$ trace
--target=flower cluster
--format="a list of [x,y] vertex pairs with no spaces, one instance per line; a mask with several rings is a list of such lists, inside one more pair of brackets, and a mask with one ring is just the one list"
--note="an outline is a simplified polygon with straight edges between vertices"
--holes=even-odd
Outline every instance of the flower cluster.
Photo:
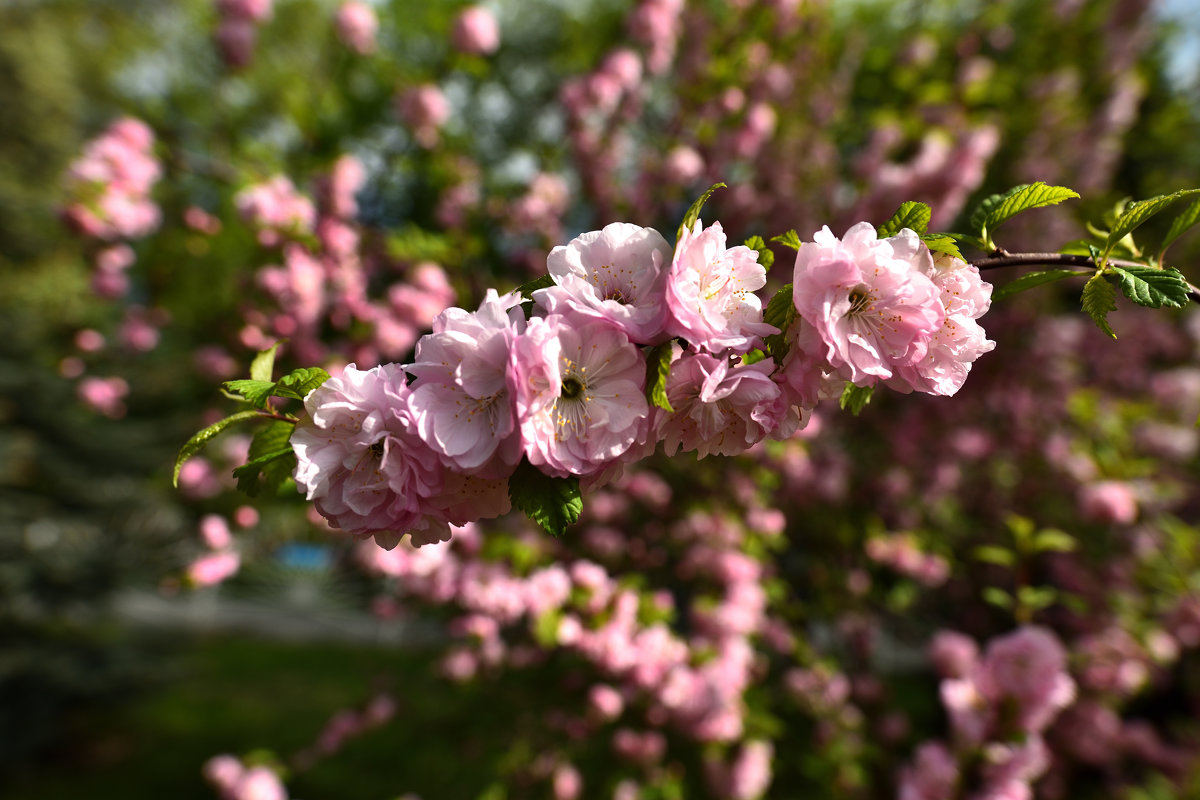
[[763,305],[756,292],[765,286],[767,272],[749,246],[729,246],[720,222],[705,227],[699,219],[683,227],[673,249],[656,230],[616,222],[553,249],[546,260],[550,279],[530,295],[489,293],[476,312],[451,307],[435,318],[432,332],[418,340],[413,363],[360,370],[353,364],[306,397],[307,416],[292,435],[298,486],[333,526],[392,545],[407,531],[417,543],[446,540],[450,527],[504,513],[509,509],[508,481],[523,459],[551,478],[581,478],[586,489],[603,484],[663,443],[666,453],[736,455],[768,438],[785,439],[798,430],[835,379],[945,395],[958,391],[974,359],[991,348],[976,320],[989,307],[990,289],[974,268],[948,256],[935,257],[910,229],[880,240],[869,224],[856,224],[841,242],[826,229],[798,251],[793,297],[798,319],[788,337],[790,353],[780,366],[767,353],[765,337],[785,333],[764,321]]
[[148,125],[137,119],[127,117],[115,121],[99,136],[88,143],[80,157],[71,164],[66,179],[66,194],[70,199],[63,212],[66,222],[85,236],[105,240],[142,238],[154,230],[160,222],[160,210],[149,194],[161,175],[161,166],[153,154],[155,135]]

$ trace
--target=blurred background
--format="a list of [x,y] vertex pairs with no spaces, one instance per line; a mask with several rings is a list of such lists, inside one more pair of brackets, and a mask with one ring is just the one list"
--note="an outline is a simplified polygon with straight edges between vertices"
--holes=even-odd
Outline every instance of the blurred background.
[[[1076,189],[1083,199],[1014,219],[997,239],[1009,250],[1053,250],[1090,235],[1119,202],[1200,186],[1200,6],[1191,0],[836,0],[327,1],[323,0],[8,0],[0,6],[0,572],[0,797],[251,797],[204,765],[220,753],[283,775],[294,798],[725,797],[990,798],[988,763],[1011,763],[963,737],[944,689],[955,673],[930,653],[938,632],[955,631],[980,649],[1015,630],[1049,631],[1073,690],[1047,720],[991,742],[1046,742],[1015,783],[1037,797],[1160,799],[1200,797],[1200,502],[1197,498],[1200,316],[1118,305],[1111,342],[1078,309],[1079,285],[1064,282],[998,303],[982,322],[996,343],[957,398],[879,396],[858,418],[823,406],[802,436],[732,459],[653,461],[595,497],[573,532],[554,542],[514,517],[468,531],[433,555],[402,546],[392,559],[326,528],[289,485],[247,499],[230,473],[250,455],[249,428],[225,432],[170,485],[175,454],[192,433],[237,408],[218,383],[246,375],[254,353],[284,338],[280,367],[404,362],[434,316],[450,304],[474,309],[489,286],[505,291],[543,273],[549,248],[617,219],[672,231],[692,200],[716,180],[729,184],[705,207],[735,241],[885,220],[906,199],[933,206],[933,229],[955,230],[980,198],[1035,179]],[[574,644],[563,619],[602,632],[618,612],[601,594],[630,597],[646,639],[631,639],[640,659],[681,647],[693,693],[710,692],[720,712],[676,713],[659,683]],[[1165,260],[1199,282],[1200,240],[1185,234]],[[549,609],[530,600],[530,588],[567,579],[572,590]],[[1183,203],[1137,232],[1151,256]],[[919,783],[941,741],[956,778]],[[769,289],[790,280],[789,251],[779,247]],[[999,269],[984,276],[999,287],[1019,273]]]

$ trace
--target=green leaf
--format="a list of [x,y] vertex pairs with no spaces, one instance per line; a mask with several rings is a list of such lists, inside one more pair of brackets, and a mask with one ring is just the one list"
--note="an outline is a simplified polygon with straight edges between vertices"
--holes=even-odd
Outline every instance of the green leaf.
[[977,546],[973,551],[973,555],[976,560],[1001,566],[1010,567],[1015,564],[1015,556],[1012,551],[1004,548],[992,545]]
[[870,401],[874,391],[874,386],[860,387],[847,380],[839,402],[843,410],[850,410],[853,415],[857,416]]
[[800,250],[802,243],[796,231],[792,229],[781,235],[773,237],[770,241],[779,243],[792,249],[798,251]]
[[578,477],[558,478],[545,475],[526,460],[522,461],[509,480],[509,495],[513,506],[523,512],[533,521],[553,536],[561,536],[569,525],[577,521],[582,511],[583,506]]
[[758,253],[757,259],[759,264],[768,272],[774,263],[774,253],[768,246],[762,236],[755,235],[745,240],[744,245]]
[[268,349],[259,352],[253,360],[250,367],[250,378],[253,380],[270,382],[272,378],[275,357],[278,349],[283,342],[277,342]]
[[931,208],[922,202],[908,201],[902,204],[892,217],[880,226],[877,230],[877,236],[881,239],[897,235],[901,229],[908,228],[919,234],[926,233],[931,217]]
[[540,614],[533,623],[533,635],[536,642],[544,648],[549,649],[557,646],[558,640],[558,633],[563,615],[557,609]]
[[183,463],[203,449],[207,442],[235,423],[262,416],[256,411],[246,410],[227,417],[203,429],[191,437],[180,450],[175,464],[173,478],[173,486],[177,488],[179,476]]
[[283,479],[277,477],[281,474],[286,478],[296,466],[297,460],[292,449],[288,447],[253,459],[233,470],[233,474],[238,480],[238,489],[252,497],[257,496],[263,488],[278,488]]
[[1017,186],[1005,193],[989,196],[971,213],[970,224],[973,230],[979,231],[985,242],[991,243],[991,233],[1003,223],[1017,214],[1030,209],[1058,204],[1065,200],[1080,197],[1077,193],[1065,187],[1051,186],[1039,181],[1034,183]]
[[1010,609],[1013,605],[1013,597],[1007,592],[994,586],[989,586],[982,589],[982,596],[985,602],[1004,609]]
[[782,333],[769,335],[764,340],[768,353],[774,357],[777,364],[781,364],[789,348],[788,331],[796,319],[796,311],[793,301],[793,285],[789,283],[778,290],[769,302],[764,312],[764,322],[779,329]]
[[1048,607],[1056,602],[1057,592],[1051,587],[1043,587],[1021,586],[1018,590],[1018,600],[1021,605],[1035,611]]
[[1161,247],[1160,253],[1164,253],[1177,239],[1200,221],[1200,199],[1189,206],[1185,212],[1174,219]]
[[297,369],[281,377],[275,385],[274,394],[278,396],[287,397],[303,400],[308,393],[321,386],[330,376],[324,369],[317,367],[306,367]]
[[1104,250],[1106,254],[1125,237],[1149,219],[1168,207],[1180,198],[1200,193],[1200,189],[1191,189],[1129,203],[1119,215],[1110,230],[1106,240]]
[[948,255],[961,260],[963,256],[955,238],[951,236],[943,234],[921,234],[920,238],[933,253],[940,253]]
[[673,341],[667,341],[651,349],[647,355],[646,380],[646,397],[649,404],[670,412],[674,412],[667,395],[666,387],[673,358]]
[[1134,266],[1124,267],[1112,266],[1111,270],[1117,275],[1123,294],[1135,303],[1146,307],[1159,308],[1165,305],[1179,309],[1188,303],[1189,298],[1187,281],[1179,271],[1173,268],[1159,269],[1147,266]]
[[992,296],[993,303],[1023,291],[1048,283],[1072,277],[1079,277],[1089,274],[1089,272],[1064,269],[1054,269],[1027,273],[993,291]]
[[552,275],[546,274],[519,286],[516,290],[527,301],[530,299],[534,291],[555,285]]
[[1101,272],[1097,272],[1086,282],[1082,295],[1082,308],[1095,322],[1099,328],[1113,339],[1117,338],[1115,334],[1107,321],[1107,313],[1116,310],[1115,302],[1116,290]]
[[1033,541],[1034,552],[1072,552],[1077,548],[1075,539],[1063,531],[1055,529],[1046,529],[1037,533]]
[[256,408],[262,409],[266,407],[268,399],[273,393],[276,386],[275,382],[251,379],[241,379],[224,382],[222,385],[226,390],[241,397]]
[[677,232],[677,240],[682,236],[685,230],[691,230],[699,218],[700,213],[704,205],[716,190],[720,188],[727,188],[726,184],[722,182],[718,182],[709,187],[689,208],[685,214]]
[[253,497],[263,491],[274,492],[291,476],[297,463],[290,444],[290,437],[295,428],[293,423],[282,421],[273,421],[268,425],[261,427],[254,435],[248,453],[248,462],[234,470],[234,476],[238,478],[238,489]]

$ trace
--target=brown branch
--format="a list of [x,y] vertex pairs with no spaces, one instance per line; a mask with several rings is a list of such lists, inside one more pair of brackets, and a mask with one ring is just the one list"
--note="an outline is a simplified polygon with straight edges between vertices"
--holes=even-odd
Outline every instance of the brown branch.
[[[1097,265],[1090,256],[1058,253],[1011,253],[1001,250],[969,263],[981,270],[1014,266],[1045,266],[1074,267],[1084,269],[1095,269]],[[1122,259],[1108,259],[1106,263],[1119,267],[1146,266],[1146,264]]]

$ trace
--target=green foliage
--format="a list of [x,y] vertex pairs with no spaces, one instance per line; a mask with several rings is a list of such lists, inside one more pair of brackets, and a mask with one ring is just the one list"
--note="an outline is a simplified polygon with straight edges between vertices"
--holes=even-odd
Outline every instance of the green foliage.
[[1180,308],[1187,304],[1189,298],[1187,282],[1179,271],[1173,268],[1158,269],[1146,266],[1132,266],[1120,267],[1116,265],[1109,267],[1119,280],[1122,292],[1134,302],[1145,307],[1158,308],[1165,306]]
[[247,463],[235,469],[233,473],[238,480],[238,489],[252,497],[258,496],[263,491],[272,492],[278,489],[291,475],[296,465],[296,458],[290,444],[290,437],[295,428],[293,423],[277,420],[258,429],[251,442]]
[[702,195],[695,200],[685,213],[677,232],[677,239],[683,236],[684,231],[690,231],[699,219],[700,213],[704,205],[716,190],[720,188],[727,188],[727,184],[722,182],[718,182],[709,187]]
[[779,243],[794,250],[799,251],[801,247],[802,243],[796,231],[792,229],[780,235],[773,237],[770,241]]
[[1160,249],[1160,262],[1162,259],[1162,254],[1181,236],[1196,224],[1200,219],[1200,200],[1196,200],[1185,211],[1174,219]]
[[886,238],[898,234],[901,229],[908,228],[919,234],[926,234],[932,215],[930,206],[919,202],[909,201],[902,204],[892,216],[876,230],[879,238]]
[[1116,290],[1103,273],[1097,272],[1086,282],[1082,295],[1082,308],[1090,316],[1100,329],[1113,339],[1117,338],[1107,320],[1108,313],[1116,310],[1115,300]]
[[768,272],[773,265],[775,259],[773,251],[767,246],[766,242],[761,235],[754,235],[745,240],[744,245],[758,253],[757,260],[760,265]]
[[788,333],[796,318],[796,310],[793,301],[793,285],[789,283],[779,289],[768,303],[764,313],[764,322],[779,329],[780,333],[767,336],[764,341],[768,352],[778,363],[782,362],[790,347]]
[[920,238],[933,253],[942,253],[959,259],[963,258],[960,248],[958,246],[956,238],[947,234],[921,234]]
[[1051,186],[1039,181],[1034,183],[1017,186],[1004,193],[992,195],[982,201],[971,214],[969,223],[972,231],[977,232],[988,250],[994,249],[991,237],[992,233],[1003,223],[1019,213],[1031,209],[1059,204],[1065,200],[1080,197],[1077,193],[1070,189],[1058,186]]
[[839,401],[840,409],[848,410],[857,417],[870,401],[874,392],[874,386],[861,387],[847,381]]
[[548,533],[556,537],[561,536],[569,525],[577,521],[583,509],[578,477],[558,478],[547,476],[524,459],[509,480],[509,496],[513,506],[521,511]]
[[173,476],[173,485],[178,488],[178,479],[183,464],[194,455],[201,451],[210,440],[232,425],[242,421],[262,417],[257,411],[247,410],[232,415],[212,424],[193,435],[182,447],[176,459]]
[[1079,277],[1090,273],[1069,269],[1053,269],[1026,273],[992,292],[992,301],[998,301],[1023,291],[1042,285],[1068,278]]
[[654,347],[647,354],[646,379],[645,389],[647,401],[653,406],[669,412],[675,412],[669,401],[666,389],[673,357],[673,341],[668,341]]
[[1105,257],[1126,237],[1148,220],[1168,207],[1181,198],[1197,194],[1200,189],[1179,191],[1169,194],[1129,203],[1117,217],[1105,241],[1104,252]]
[[228,381],[222,384],[226,390],[240,397],[258,409],[266,409],[271,396],[303,400],[312,391],[321,386],[330,377],[324,369],[317,367],[306,367],[296,369],[273,382],[267,380],[243,379]]

